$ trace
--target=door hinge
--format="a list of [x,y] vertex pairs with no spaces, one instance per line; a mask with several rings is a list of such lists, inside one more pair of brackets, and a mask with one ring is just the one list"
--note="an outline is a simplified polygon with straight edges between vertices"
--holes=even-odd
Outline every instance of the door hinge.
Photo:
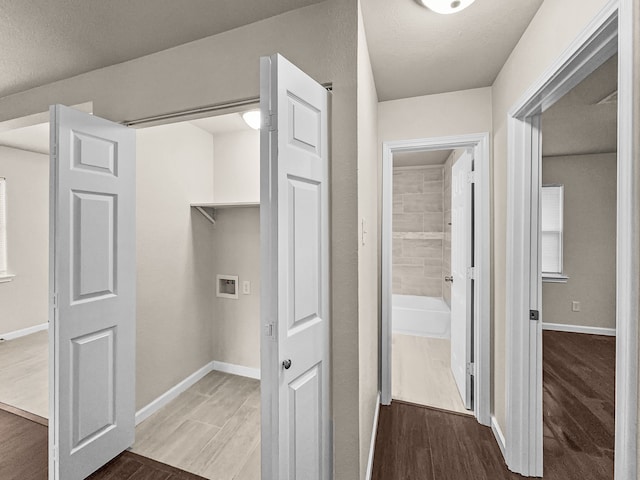
[[53,461],[57,463],[59,461],[58,452],[58,447],[59,446],[55,445],[53,447]]
[[532,320],[536,321],[539,320],[539,311],[537,310],[530,310],[530,315],[529,319]]
[[475,363],[471,362],[470,362],[466,364],[466,371],[468,375],[474,376],[476,375],[475,368]]
[[274,113],[269,112],[269,114],[264,116],[264,127],[269,131],[275,131],[277,128],[277,114],[272,114]]
[[58,307],[58,297],[57,293],[54,293],[53,296],[52,300],[54,309]]
[[476,271],[475,267],[468,267],[467,270],[467,279],[475,279],[476,277]]
[[275,325],[272,323],[270,323],[265,325],[265,336],[273,338],[275,338]]
[[472,171],[468,173],[467,177],[468,183],[472,184],[476,182],[476,175],[475,171]]

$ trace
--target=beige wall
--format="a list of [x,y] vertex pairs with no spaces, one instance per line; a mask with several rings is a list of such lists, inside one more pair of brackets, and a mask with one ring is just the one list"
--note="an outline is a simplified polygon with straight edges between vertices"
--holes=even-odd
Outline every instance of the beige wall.
[[365,220],[365,242],[360,241],[358,248],[358,287],[359,317],[358,326],[359,344],[359,428],[360,470],[358,478],[365,479],[373,424],[379,387],[379,347],[378,336],[379,329],[378,290],[379,286],[378,253],[378,174],[377,149],[377,109],[378,101],[370,61],[359,1],[358,6],[358,128],[357,132],[358,150],[358,217]]
[[420,167],[393,167],[393,195],[392,238],[393,245],[392,260],[392,294],[442,297],[443,249],[444,224],[443,165]]
[[415,139],[453,135],[487,132],[491,132],[491,88],[481,88],[476,89],[381,102],[378,107],[378,141],[380,149],[384,141]]
[[187,123],[137,130],[136,230],[137,240],[137,409],[142,407],[212,360],[212,306],[211,293],[213,289],[212,238],[211,224],[199,213],[189,207],[190,203],[212,197],[213,142],[211,135]]
[[494,403],[493,412],[502,430],[506,432],[506,413],[505,366],[506,346],[505,342],[506,320],[506,252],[507,142],[506,122],[507,114],[511,107],[569,45],[578,34],[606,3],[606,0],[545,0],[502,69],[492,87],[493,107],[493,228],[493,329],[494,333],[493,346],[494,355],[493,362]]
[[[213,360],[253,368],[260,369],[260,222],[259,207],[220,209],[216,210],[216,226],[210,226],[212,231],[213,275],[213,289],[211,293],[213,308],[212,330]],[[220,298],[216,297],[216,274],[238,275],[239,279],[238,299]],[[242,281],[250,281],[251,293],[247,295],[242,293]]]
[[260,136],[258,130],[241,131],[214,135],[214,147],[213,202],[218,203],[251,202],[259,203],[260,199]]
[[[616,328],[616,221],[617,153],[607,154],[583,155],[543,158],[542,175],[544,184],[564,184],[563,266],[565,275],[569,276],[567,283],[544,283],[542,297],[542,322],[606,328]],[[581,312],[572,312],[572,301],[580,301]]]
[[0,283],[0,335],[48,322],[48,303],[49,193],[49,156],[0,146],[0,177],[7,177],[7,226],[8,272],[16,277],[10,282]]

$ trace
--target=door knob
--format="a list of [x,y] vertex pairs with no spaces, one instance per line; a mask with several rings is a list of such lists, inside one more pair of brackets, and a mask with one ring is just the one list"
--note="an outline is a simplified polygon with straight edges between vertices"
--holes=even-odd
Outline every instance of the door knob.
[[453,276],[445,276],[444,279],[445,282],[448,282],[453,283]]
[[287,359],[283,361],[282,364],[283,368],[288,370],[291,366],[292,363],[290,359]]

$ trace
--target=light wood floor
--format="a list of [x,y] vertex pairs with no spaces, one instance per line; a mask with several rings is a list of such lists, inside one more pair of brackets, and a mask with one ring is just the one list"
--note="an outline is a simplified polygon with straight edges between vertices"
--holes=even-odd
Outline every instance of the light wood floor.
[[[260,480],[260,381],[214,371],[200,381],[169,404],[136,427],[136,442],[131,450],[139,454],[212,480]],[[0,343],[0,402],[48,418],[48,334],[44,331],[16,339]]]
[[450,340],[398,334],[393,333],[392,338],[392,398],[413,403],[471,415],[473,413],[465,409],[450,369]]
[[139,425],[136,430],[136,442],[131,451],[213,480],[260,480],[260,381],[214,371],[208,375],[165,407]]
[[43,331],[8,341],[0,342],[0,402],[13,406],[48,419],[48,331]]

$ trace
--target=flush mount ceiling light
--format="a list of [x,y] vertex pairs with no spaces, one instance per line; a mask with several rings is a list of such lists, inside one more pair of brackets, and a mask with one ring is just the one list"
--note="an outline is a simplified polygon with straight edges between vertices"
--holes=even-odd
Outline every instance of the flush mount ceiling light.
[[242,113],[242,117],[246,124],[251,128],[256,130],[260,129],[261,121],[260,109],[258,109],[247,111]]
[[442,14],[450,14],[459,12],[471,5],[475,0],[416,0],[418,4],[419,4],[437,13]]

